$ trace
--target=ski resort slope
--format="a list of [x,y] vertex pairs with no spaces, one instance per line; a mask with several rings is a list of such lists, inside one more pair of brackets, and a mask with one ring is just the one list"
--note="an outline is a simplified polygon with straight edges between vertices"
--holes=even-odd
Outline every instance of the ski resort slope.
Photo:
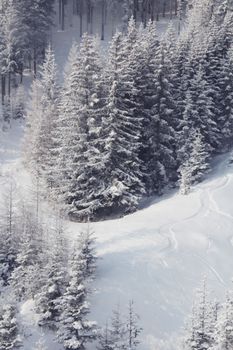
[[[123,218],[95,223],[91,225],[96,237],[97,252],[99,257],[97,275],[93,286],[95,290],[91,299],[91,318],[103,326],[111,317],[111,311],[119,303],[122,313],[126,312],[128,301],[133,298],[135,304],[135,308],[140,316],[140,322],[143,328],[141,349],[179,349],[175,344],[174,340],[181,331],[187,316],[191,310],[195,289],[199,286],[204,275],[207,276],[209,288],[213,293],[213,297],[223,298],[227,288],[231,288],[231,280],[233,272],[233,165],[229,165],[229,154],[217,158],[214,163],[212,172],[204,182],[195,187],[189,195],[183,196],[175,192],[150,202],[144,209]],[[30,176],[23,167],[20,148],[23,131],[23,126],[19,124],[12,127],[10,131],[1,135],[0,159],[1,163],[0,178],[1,184],[5,183],[10,176],[14,179],[19,191],[24,198],[28,197],[32,187]],[[66,223],[69,239],[74,240],[86,224]],[[27,305],[22,307],[21,322],[26,328],[30,323],[30,312]],[[39,336],[40,332],[32,325],[31,334]],[[30,335],[25,349],[31,349]],[[48,344],[52,350],[50,334]],[[48,207],[43,211],[48,214]],[[54,349],[60,348],[54,345]]]

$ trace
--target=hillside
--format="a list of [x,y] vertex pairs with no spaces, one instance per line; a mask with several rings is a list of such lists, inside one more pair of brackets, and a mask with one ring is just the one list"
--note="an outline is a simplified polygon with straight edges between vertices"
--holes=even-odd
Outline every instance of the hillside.
[[[189,333],[200,334],[200,323],[207,324],[204,335],[211,335],[208,350],[223,350],[219,333],[224,338],[226,321],[233,323],[233,294],[229,293],[230,312],[226,314],[226,292],[232,290],[233,264],[233,174],[232,151],[233,123],[233,51],[232,31],[233,15],[227,0],[222,6],[218,2],[198,0],[195,6],[188,8],[187,22],[179,36],[182,18],[170,20],[169,12],[160,7],[160,20],[155,24],[149,21],[143,28],[132,18],[123,32],[112,35],[116,28],[121,30],[125,24],[122,11],[106,13],[103,36],[103,1],[85,2],[94,5],[94,16],[88,19],[87,12],[73,14],[83,1],[55,1],[55,16],[51,7],[49,13],[55,22],[53,27],[43,11],[40,36],[34,30],[27,56],[15,56],[22,64],[21,70],[9,64],[7,70],[2,72],[2,129],[0,133],[0,232],[2,243],[0,251],[0,350],[2,345],[1,330],[5,328],[2,316],[5,303],[15,308],[12,318],[17,323],[24,350],[206,350],[208,345],[194,349],[192,338],[181,346],[187,320],[193,311],[193,323],[189,327]],[[96,321],[99,327],[111,325],[112,311],[119,307],[122,314],[126,315],[131,299],[139,318],[139,324],[143,328],[138,346],[130,347],[126,338],[124,344],[119,346],[118,341],[109,348],[99,348],[89,340],[95,337],[95,328],[87,337],[82,322]],[[68,333],[68,340],[75,343],[68,347],[64,333],[59,345],[56,335],[66,324],[66,301],[73,298],[68,293],[74,287],[79,308],[87,309],[76,322],[70,317],[75,337]],[[82,255],[82,232],[94,231],[98,268],[92,272],[94,277],[85,275],[87,263]],[[24,28],[26,15],[12,0],[9,12],[14,9],[10,24],[16,23],[21,34],[25,32]],[[207,288],[203,293],[205,301],[196,299],[196,291],[206,278]],[[151,0],[128,2],[139,5],[136,20],[144,4],[163,3]],[[23,104],[17,94],[20,78],[24,89]],[[5,26],[6,43],[10,42],[11,26]],[[36,39],[42,42],[37,54],[33,45]],[[59,12],[63,3],[65,12],[63,24]],[[24,53],[28,38],[26,34],[22,47],[17,43]],[[102,38],[98,47],[92,33]],[[38,324],[44,316],[47,322],[39,328]],[[37,342],[42,339],[45,345],[36,347]],[[51,30],[45,33],[44,20]],[[211,295],[212,304],[208,299],[208,290]],[[80,38],[80,30],[87,34]],[[72,271],[74,260],[77,270]]]
[[[137,311],[140,315],[143,332],[142,349],[155,349],[155,344],[159,344],[159,349],[173,349],[174,341],[182,330],[185,320],[190,312],[195,291],[200,285],[202,277],[206,274],[209,287],[215,297],[223,298],[227,289],[231,286],[232,271],[233,235],[232,231],[233,213],[232,195],[233,187],[233,167],[228,164],[229,154],[216,159],[212,172],[204,182],[196,187],[189,196],[181,196],[176,191],[158,199],[149,201],[146,207],[136,213],[120,219],[101,222],[92,225],[97,239],[97,249],[99,258],[96,280],[94,284],[96,291],[92,298],[92,318],[102,325],[111,317],[111,311],[119,302],[123,311],[130,299],[134,299]],[[22,124],[14,127],[1,140],[1,181],[2,185],[9,177],[9,173],[13,177],[22,196],[29,199],[32,194],[32,183],[30,186],[30,177],[23,167],[21,154],[19,150],[22,134]],[[31,302],[22,308],[22,324],[26,325],[27,332],[32,333],[26,341],[24,350],[29,350],[33,341],[42,335],[38,327],[32,328],[31,322],[35,317],[30,310]],[[86,224],[66,223],[70,239],[74,239]],[[48,215],[48,208],[45,202],[42,209],[45,220],[53,214]],[[51,344],[53,336],[46,337],[47,345]],[[53,348],[58,350],[57,344]]]

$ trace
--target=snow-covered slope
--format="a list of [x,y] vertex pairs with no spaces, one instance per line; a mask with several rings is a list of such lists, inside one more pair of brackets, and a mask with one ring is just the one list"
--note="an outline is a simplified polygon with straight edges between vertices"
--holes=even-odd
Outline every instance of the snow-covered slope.
[[[223,297],[227,288],[230,287],[233,267],[233,167],[228,164],[228,154],[215,160],[212,172],[204,182],[196,187],[189,196],[182,196],[174,192],[153,201],[145,208],[132,215],[119,219],[92,224],[96,235],[99,260],[98,272],[94,286],[96,290],[92,298],[92,318],[101,325],[105,323],[106,319],[111,317],[111,310],[119,302],[123,312],[126,308],[129,299],[133,299],[144,329],[142,349],[154,348],[158,338],[173,343],[173,339],[184,324],[185,318],[191,309],[194,290],[199,285],[204,273],[207,277],[210,288],[217,297]],[[21,160],[20,143],[23,127],[19,124],[13,127],[8,134],[3,134],[1,138],[1,185],[8,180],[10,172],[24,197],[30,196],[30,178],[24,168]],[[67,223],[69,238],[74,239],[85,225],[83,224]],[[28,313],[22,308],[21,323],[28,325]],[[34,329],[30,331],[39,337],[40,333]],[[161,343],[159,349],[163,349]]]

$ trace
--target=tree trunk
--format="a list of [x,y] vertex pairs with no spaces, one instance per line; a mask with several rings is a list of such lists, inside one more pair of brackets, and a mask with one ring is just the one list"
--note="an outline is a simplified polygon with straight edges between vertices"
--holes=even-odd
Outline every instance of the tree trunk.
[[166,15],[166,0],[163,2],[163,17],[167,16]]
[[33,68],[34,80],[36,78],[37,72],[37,66],[36,53],[36,49],[34,49],[33,60]]
[[86,28],[87,33],[89,32],[90,16],[91,16],[90,11],[91,13],[91,5],[90,0],[86,0],[87,4],[87,11],[86,22],[86,26],[87,30]]
[[65,0],[60,0],[62,1],[61,6],[61,28],[63,32],[65,28]]
[[178,12],[178,0],[175,0],[175,16],[177,16]]
[[172,4],[173,6],[173,1],[171,0],[170,1],[170,21],[172,19],[173,15],[173,7]]
[[91,11],[90,15],[91,19],[90,28],[90,33],[93,34],[93,17],[94,9],[92,5],[91,7]]
[[2,94],[2,105],[4,105],[4,103],[6,92],[6,82],[5,75],[2,74],[1,77],[1,88],[2,92],[1,90]]
[[80,37],[82,37],[83,33],[83,0],[80,0],[80,14],[79,12],[80,18]]
[[101,23],[101,40],[104,40],[105,38],[105,0],[102,0],[101,7],[102,18]]
[[133,16],[135,20],[136,22],[137,20],[137,13],[138,1],[136,0],[134,0],[133,5]]
[[59,25],[61,25],[62,17],[62,0],[59,0]]
[[155,6],[155,0],[151,0],[151,19],[152,23],[154,20]]
[[159,21],[160,15],[160,1],[156,1],[156,21]]
[[9,70],[8,75],[8,95],[10,98],[11,92],[11,73]]

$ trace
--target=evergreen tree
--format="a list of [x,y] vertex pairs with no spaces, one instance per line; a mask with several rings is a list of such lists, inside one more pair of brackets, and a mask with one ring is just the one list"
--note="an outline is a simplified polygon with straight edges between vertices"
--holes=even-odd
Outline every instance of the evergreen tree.
[[16,260],[17,266],[11,275],[10,281],[13,289],[18,300],[22,300],[24,297],[29,298],[34,296],[37,291],[41,288],[43,276],[42,269],[42,253],[43,249],[42,242],[42,230],[36,221],[35,217],[29,212],[24,212],[23,218],[21,235],[19,245],[19,249]]
[[232,108],[233,94],[233,78],[232,74],[233,62],[230,53],[228,58],[223,60],[221,64],[222,68],[220,75],[220,83],[219,83],[222,94],[222,98],[220,107],[221,111],[222,119],[219,123],[221,127],[221,143],[223,146],[227,145],[227,147],[232,146],[233,124],[233,112]]
[[38,161],[39,157],[40,141],[39,134],[40,136],[40,127],[43,114],[43,111],[41,103],[41,86],[38,80],[34,80],[31,87],[29,103],[27,108],[26,119],[26,124],[23,147],[24,149],[24,153],[25,163],[32,173],[38,177],[39,173],[40,166]]
[[59,113],[59,123],[57,132],[58,142],[59,144],[59,137],[63,139],[59,155],[58,174],[60,171],[59,186],[62,200],[67,204],[66,211],[71,218],[81,221],[87,221],[95,218],[97,210],[101,207],[99,196],[104,186],[102,176],[105,166],[101,152],[105,141],[100,133],[101,126],[101,122],[103,115],[103,102],[102,65],[96,40],[85,33],[83,37],[79,52],[74,44],[69,56],[68,69],[65,79],[64,87],[62,92]]
[[[51,253],[46,253],[50,255],[44,272],[45,276],[45,282],[42,287],[40,291],[35,296],[36,310],[39,315],[39,320],[38,322],[40,326],[48,328],[54,330],[58,329],[58,325],[60,314],[60,304],[67,285],[67,268],[66,263],[68,255],[67,250],[67,243],[64,237],[63,227],[62,226],[60,220],[59,221],[60,223],[56,230],[55,235],[55,241],[53,242],[52,249],[48,247]],[[49,241],[49,246],[51,243]]]
[[[191,147],[190,152],[186,154],[186,157],[183,164],[179,170],[181,175],[180,184],[180,190],[182,194],[188,194],[191,185],[198,182],[203,178],[204,174],[208,172],[210,168],[209,163],[210,155],[207,147],[204,141],[204,139],[199,130],[195,132],[191,132],[191,136],[187,139],[187,143],[191,143]],[[185,148],[188,149],[188,147]]]
[[189,164],[187,160],[181,167],[180,170],[180,192],[182,195],[186,195],[189,194],[192,183],[191,169]]
[[16,203],[15,194],[16,188],[12,180],[4,195],[3,206],[5,206],[1,209],[0,222],[0,234],[1,238],[0,255],[0,261],[1,265],[0,274],[1,284],[8,285],[10,277],[12,273],[17,265],[16,259],[17,259],[18,248],[19,232],[17,229],[18,220],[16,210]]
[[89,305],[87,301],[87,292],[85,284],[85,279],[83,275],[83,272],[86,268],[84,261],[80,256],[80,250],[73,252],[70,269],[70,281],[62,299],[62,311],[60,319],[60,327],[58,333],[59,338],[66,350],[72,350],[85,349],[85,344],[96,339],[96,323],[86,319],[89,312]]
[[19,330],[16,318],[16,310],[14,306],[12,305],[6,304],[8,305],[3,306],[0,312],[0,350],[6,350],[17,349],[21,347],[22,345],[21,339],[19,334]]
[[97,259],[95,251],[95,240],[93,237],[93,233],[90,228],[89,225],[86,230],[81,232],[79,238],[79,245],[78,249],[79,249],[80,262],[83,261],[83,276],[85,280],[89,282],[93,280],[95,275],[96,267],[96,263]]
[[[202,68],[200,67],[190,82],[190,86],[187,92],[185,102],[188,109],[189,116],[186,115],[186,122],[188,121],[189,125],[191,124],[194,129],[199,129],[203,137],[207,147],[210,153],[214,151],[218,148],[220,139],[220,131],[218,126],[215,120],[214,109],[214,104],[213,99],[210,94],[209,86],[205,78]],[[190,103],[192,107],[192,111],[189,105]]]
[[103,204],[102,210],[108,215],[112,213],[128,213],[133,211],[137,208],[139,200],[145,191],[142,179],[141,166],[141,162],[139,158],[140,142],[141,118],[135,114],[137,106],[135,99],[138,93],[134,80],[134,73],[132,65],[128,65],[128,49],[127,51],[128,42],[123,40],[122,34],[117,33],[113,38],[109,51],[109,61],[107,71],[107,84],[108,88],[107,97],[106,116],[103,122],[103,130],[106,141],[106,157],[105,190],[103,191],[101,200]]
[[145,187],[146,192],[150,195],[158,191],[157,182],[157,178],[160,167],[157,159],[158,155],[157,153],[155,132],[156,126],[156,122],[151,112],[156,99],[155,88],[155,63],[154,59],[158,45],[157,31],[155,23],[149,21],[145,29],[140,28],[137,33],[137,37],[133,49],[130,50],[128,55],[131,59],[131,67],[134,63],[134,79],[138,94],[137,95],[137,107],[134,112],[141,117],[140,138],[139,158],[141,162],[142,179]]
[[227,350],[232,348],[233,344],[233,307],[232,296],[228,293],[227,293],[225,302],[218,318],[216,328],[215,334],[215,338],[216,348],[218,349]]
[[192,174],[192,178],[194,182],[196,181],[200,181],[205,173],[208,172],[209,168],[209,153],[202,136],[198,129],[198,131],[194,136],[194,138],[192,148],[192,152],[191,152],[189,161],[191,168]]
[[215,320],[214,313],[214,309],[211,303],[208,298],[208,294],[206,286],[206,282],[204,279],[202,289],[198,293],[197,300],[193,308],[191,320],[187,336],[186,335],[184,350],[205,350],[212,347],[214,343]]
[[158,155],[158,160],[160,167],[157,179],[158,190],[161,191],[168,182],[175,179],[176,174],[175,170],[177,165],[176,162],[176,148],[175,131],[177,126],[176,113],[176,108],[172,93],[173,91],[172,83],[169,77],[165,59],[166,55],[166,45],[162,41],[157,50],[155,58],[155,64],[156,68],[155,75],[155,87],[156,99],[152,110],[153,116],[156,122],[156,127],[155,131],[157,153]]
[[129,303],[128,312],[127,323],[126,327],[127,327],[128,349],[133,350],[137,349],[137,348],[140,343],[139,339],[138,338],[142,330],[143,329],[139,327],[138,322],[139,316],[135,313],[134,308],[134,304],[132,300]]
[[41,79],[40,77],[41,93],[42,117],[41,119],[39,133],[39,143],[40,147],[38,151],[38,161],[40,165],[40,169],[39,170],[44,177],[49,187],[53,187],[53,168],[56,164],[56,160],[54,154],[54,148],[55,148],[53,136],[53,131],[56,126],[58,97],[57,74],[57,67],[55,61],[55,57],[53,52],[50,46],[49,46],[45,54],[45,59],[40,71]]
[[47,186],[51,187],[53,183],[53,172],[52,170],[55,164],[54,151],[55,146],[54,143],[53,133],[57,116],[57,106],[58,90],[56,78],[57,71],[54,54],[50,46],[48,48],[45,55],[45,60],[41,68],[41,78],[33,83],[32,88],[30,105],[27,118],[28,128],[26,131],[25,142],[25,148],[32,148],[29,153],[29,157],[26,156],[26,160],[32,171],[43,176],[44,179]]
[[99,350],[130,349],[136,349],[140,343],[138,338],[142,330],[138,325],[139,316],[135,313],[134,309],[134,305],[133,301],[129,301],[128,313],[125,324],[122,320],[120,312],[119,304],[113,312],[110,327],[107,322],[105,327],[102,331],[99,336],[99,343],[98,348]]
[[60,202],[66,202],[69,194],[70,185],[75,167],[75,163],[74,155],[78,154],[79,150],[79,140],[76,125],[78,124],[77,117],[78,104],[77,99],[78,89],[76,73],[79,64],[78,47],[76,43],[74,43],[69,53],[68,61],[66,67],[63,86],[58,107],[58,122],[54,135],[58,150],[58,156],[57,165],[55,168],[55,183],[56,187],[55,191],[55,195],[59,197]]
[[111,348],[115,350],[122,350],[127,349],[128,346],[127,341],[127,332],[125,324],[122,322],[121,317],[119,305],[118,305],[114,311],[113,309],[113,314],[112,316],[110,334],[111,344]]
[[110,330],[108,326],[108,323],[106,323],[105,328],[102,330],[101,331],[98,336],[98,344],[97,349],[100,350],[112,350],[112,345],[110,337]]

